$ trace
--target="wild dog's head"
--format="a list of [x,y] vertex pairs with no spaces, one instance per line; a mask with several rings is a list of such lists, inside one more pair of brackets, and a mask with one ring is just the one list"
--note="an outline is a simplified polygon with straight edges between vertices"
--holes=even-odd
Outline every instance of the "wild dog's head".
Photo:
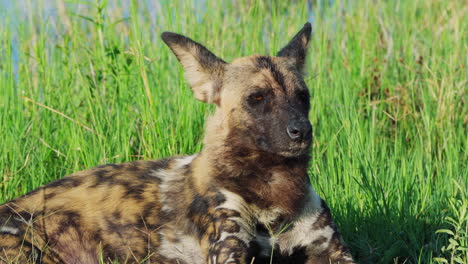
[[174,33],[166,32],[162,34],[163,41],[169,46],[183,66],[188,81],[194,93],[196,99],[208,103],[214,103],[217,107],[215,114],[208,123],[206,145],[215,142],[223,144],[227,142],[234,147],[255,151],[263,151],[287,157],[294,157],[307,153],[311,142],[311,125],[308,119],[309,103],[310,98],[308,89],[301,74],[305,61],[306,53],[311,31],[311,26],[308,22],[285,47],[278,52],[276,56],[260,56],[256,55],[237,59],[229,64],[216,56],[203,46],[188,38]]

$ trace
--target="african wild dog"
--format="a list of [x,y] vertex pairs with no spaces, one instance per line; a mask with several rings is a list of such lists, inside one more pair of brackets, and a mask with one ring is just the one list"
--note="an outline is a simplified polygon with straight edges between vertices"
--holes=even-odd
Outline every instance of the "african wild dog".
[[273,263],[353,263],[351,256],[342,242],[326,205],[311,188],[307,171],[312,134],[309,119],[309,91],[301,75],[312,27],[308,24],[275,56],[253,56],[237,59],[230,63],[221,60],[201,45],[181,35],[167,32],[162,34],[162,38],[180,61],[196,98],[207,103],[214,103],[217,107],[213,115],[207,122],[203,150],[197,155],[157,160],[105,165],[70,175],[0,206],[0,262],[85,263],[111,262],[116,259],[121,263],[149,262],[154,263],[212,263],[269,263],[273,251]]

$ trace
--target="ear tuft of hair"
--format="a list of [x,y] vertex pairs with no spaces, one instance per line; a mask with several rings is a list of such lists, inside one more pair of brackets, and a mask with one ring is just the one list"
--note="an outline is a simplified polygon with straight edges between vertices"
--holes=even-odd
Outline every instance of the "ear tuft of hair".
[[186,40],[187,38],[183,36],[173,32],[163,32],[161,35],[162,40],[169,46],[171,45],[169,44],[176,42],[180,42]]
[[286,57],[290,59],[295,65],[301,72],[304,66],[307,53],[307,49],[311,34],[312,30],[311,24],[308,21],[303,27],[292,39],[288,44],[277,53],[277,57]]
[[219,95],[221,82],[226,62],[219,58],[202,45],[185,36],[171,32],[165,32],[160,35],[162,39],[172,51],[183,66],[186,78],[190,85],[196,99],[208,103],[214,103],[219,104]]

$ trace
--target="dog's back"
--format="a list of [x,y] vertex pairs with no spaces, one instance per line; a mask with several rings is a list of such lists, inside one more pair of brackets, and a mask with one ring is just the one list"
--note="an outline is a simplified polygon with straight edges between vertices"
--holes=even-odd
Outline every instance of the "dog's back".
[[174,253],[163,252],[171,242],[185,248],[181,253],[192,259],[188,263],[196,263],[196,259],[201,257],[201,253],[196,239],[182,236],[174,231],[184,229],[185,224],[178,215],[184,203],[183,190],[185,183],[186,165],[190,163],[191,157],[185,158],[181,157],[156,161],[142,161],[120,164],[111,164],[76,173],[42,187],[32,192],[0,206],[0,259],[8,263],[40,262],[47,263],[98,263],[101,258],[106,261],[117,260],[124,262],[141,262],[146,258],[150,260],[170,260]]

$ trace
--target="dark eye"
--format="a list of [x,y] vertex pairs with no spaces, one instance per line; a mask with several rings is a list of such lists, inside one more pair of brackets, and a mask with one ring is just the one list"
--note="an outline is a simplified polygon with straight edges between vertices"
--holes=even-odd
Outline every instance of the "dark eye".
[[309,91],[303,90],[301,91],[299,91],[296,96],[300,104],[301,105],[307,109],[311,108],[310,107],[310,96],[308,92]]
[[257,95],[253,97],[255,98],[254,99],[257,101],[262,101],[264,99],[263,95]]
[[248,100],[249,104],[253,106],[256,105],[257,105],[265,101],[266,97],[264,93],[262,92],[256,92],[249,95]]
[[302,102],[304,103],[306,102],[308,103],[310,99],[310,97],[308,91],[299,91],[297,95],[298,99]]

